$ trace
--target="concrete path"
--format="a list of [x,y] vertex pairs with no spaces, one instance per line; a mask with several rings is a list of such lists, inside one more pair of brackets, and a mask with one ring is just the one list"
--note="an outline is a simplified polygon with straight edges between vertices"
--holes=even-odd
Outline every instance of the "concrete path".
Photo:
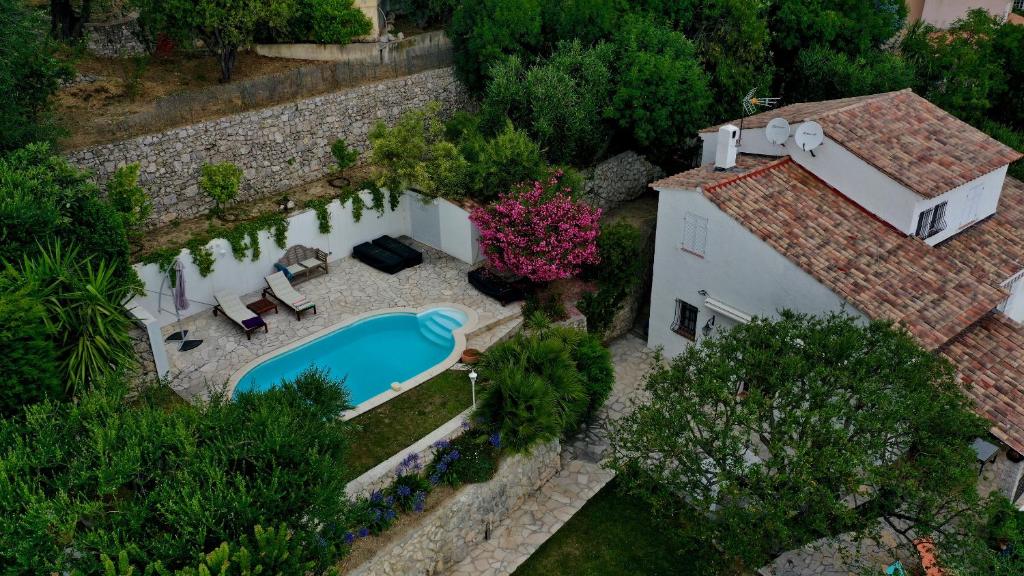
[[508,576],[528,558],[615,475],[599,464],[608,454],[607,432],[609,423],[630,411],[633,400],[639,401],[641,397],[640,385],[650,366],[652,353],[640,339],[627,335],[611,344],[617,382],[611,395],[592,425],[573,439],[566,442],[562,453],[563,469],[524,503],[504,522],[496,527],[489,540],[482,543],[464,560],[447,572],[451,576]]

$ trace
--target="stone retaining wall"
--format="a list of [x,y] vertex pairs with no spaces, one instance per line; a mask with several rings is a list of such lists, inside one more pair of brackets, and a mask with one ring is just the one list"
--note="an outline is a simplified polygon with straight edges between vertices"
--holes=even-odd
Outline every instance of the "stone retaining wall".
[[110,22],[94,23],[85,23],[84,29],[87,40],[87,51],[97,56],[107,58],[119,58],[146,55],[146,48],[140,39],[141,31],[137,19],[137,15],[133,14]]
[[231,162],[243,169],[244,179],[239,198],[243,201],[269,196],[322,177],[330,172],[333,161],[329,145],[340,137],[363,152],[368,148],[367,132],[378,119],[392,124],[406,110],[423,106],[433,100],[439,101],[445,115],[465,107],[470,101],[463,87],[455,78],[450,67],[415,74],[260,110],[248,112],[118,142],[73,151],[67,154],[71,163],[94,172],[100,182],[104,182],[120,166],[136,162],[141,164],[140,183],[151,195],[154,205],[152,223],[159,224],[202,215],[214,204],[198,187],[200,168],[207,163]]
[[663,169],[649,162],[644,156],[631,151],[627,151],[612,157],[584,172],[585,182],[584,200],[593,206],[607,211],[624,202],[635,199],[646,191],[649,183],[664,175]]
[[138,381],[148,381],[157,378],[158,374],[154,355],[148,333],[145,327],[141,326],[133,326],[129,333],[136,356],[139,363],[135,376]]
[[428,514],[367,561],[348,573],[353,576],[404,576],[413,574],[426,576],[440,573],[466,558],[475,545],[487,538],[494,527],[520,506],[527,496],[547,482],[561,468],[560,445],[557,440],[537,447],[528,455],[515,455],[504,459],[494,477],[488,482],[465,486],[452,497]]

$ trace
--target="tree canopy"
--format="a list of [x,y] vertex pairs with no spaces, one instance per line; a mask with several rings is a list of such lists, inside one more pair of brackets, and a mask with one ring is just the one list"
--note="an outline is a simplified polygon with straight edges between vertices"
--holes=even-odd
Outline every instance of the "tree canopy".
[[906,332],[881,321],[864,324],[841,313],[818,318],[784,311],[776,321],[759,318],[691,347],[666,366],[655,369],[644,384],[652,402],[638,407],[613,434],[613,467],[628,490],[648,500],[674,531],[686,532],[694,526],[672,524],[671,515],[685,511],[707,517],[690,536],[715,545],[727,555],[753,569],[780,552],[818,538],[849,531],[867,531],[881,517],[905,533],[908,525],[919,534],[931,534],[943,545],[962,536],[950,519],[976,506],[976,471],[970,441],[985,433],[986,425],[972,412],[948,362],[918,346]]
[[513,55],[525,56],[536,52],[541,45],[541,10],[539,0],[480,0],[469,2],[463,2],[455,11],[447,31],[453,45],[456,70],[460,78],[471,91],[478,93],[484,88],[486,77],[491,66],[504,56]]
[[50,96],[58,89],[60,81],[68,76],[70,68],[55,57],[56,46],[47,35],[47,27],[44,15],[21,0],[0,0],[0,91],[5,96],[0,102],[0,152],[17,148],[34,141],[50,140],[59,132],[50,114]]

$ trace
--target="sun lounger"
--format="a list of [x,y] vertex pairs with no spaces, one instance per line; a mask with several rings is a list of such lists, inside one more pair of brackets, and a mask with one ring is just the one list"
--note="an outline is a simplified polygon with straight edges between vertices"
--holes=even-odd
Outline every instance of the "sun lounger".
[[297,319],[301,319],[301,313],[312,308],[314,314],[317,314],[316,305],[294,289],[288,281],[283,272],[279,272],[265,277],[268,287],[263,290],[263,297],[272,296],[281,303],[295,311]]
[[387,273],[392,274],[399,272],[406,267],[404,261],[401,257],[394,253],[374,245],[369,242],[365,242],[353,248],[353,255],[362,262],[372,267]]
[[401,258],[405,268],[411,267],[422,263],[423,259],[423,255],[420,251],[416,250],[394,238],[387,235],[384,235],[372,241],[373,245],[393,253]]
[[214,294],[217,304],[213,309],[215,317],[220,312],[237,324],[246,332],[247,339],[251,340],[252,332],[262,327],[268,333],[268,328],[265,322],[260,316],[255,314],[244,306],[237,295],[226,291],[218,291]]

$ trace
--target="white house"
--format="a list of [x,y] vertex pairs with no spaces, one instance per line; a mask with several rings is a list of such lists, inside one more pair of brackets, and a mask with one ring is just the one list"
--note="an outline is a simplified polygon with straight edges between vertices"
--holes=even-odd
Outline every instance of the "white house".
[[648,342],[673,356],[709,334],[748,321],[751,316],[772,316],[785,308],[813,314],[842,309],[858,317],[891,319],[904,324],[923,346],[946,354],[961,368],[960,373],[979,412],[992,420],[994,437],[1024,455],[1024,328],[1019,324],[1024,318],[1024,184],[1006,176],[1008,165],[1022,156],[907,90],[855,98],[796,104],[743,119],[741,132],[738,121],[703,131],[703,166],[653,183],[660,192]]

